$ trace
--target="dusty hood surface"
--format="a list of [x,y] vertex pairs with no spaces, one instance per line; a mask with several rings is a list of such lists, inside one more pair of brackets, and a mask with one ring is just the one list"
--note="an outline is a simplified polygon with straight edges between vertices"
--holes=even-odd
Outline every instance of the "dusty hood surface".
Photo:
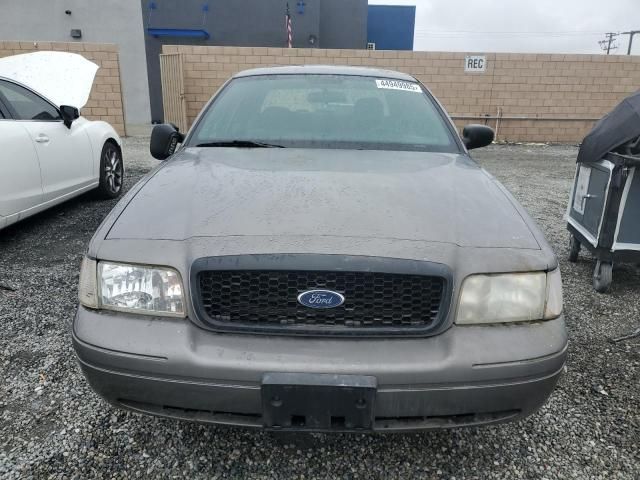
[[94,63],[77,54],[65,52],[43,51],[0,58],[0,76],[14,80],[23,84],[39,93],[58,106],[65,105],[73,106],[79,109],[86,105],[91,91],[96,73],[99,67]]
[[287,236],[377,238],[451,243],[462,246],[540,249],[527,223],[491,177],[466,156],[451,154],[403,152],[329,150],[191,148],[183,151],[158,171],[141,189],[124,210],[107,235],[109,239],[156,239],[179,240],[195,237]]

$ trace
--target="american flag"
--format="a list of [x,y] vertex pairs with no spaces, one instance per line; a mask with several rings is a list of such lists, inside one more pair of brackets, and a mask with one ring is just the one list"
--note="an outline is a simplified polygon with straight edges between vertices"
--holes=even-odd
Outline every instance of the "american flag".
[[287,3],[286,8],[286,13],[285,17],[287,36],[287,44],[288,48],[292,48],[292,23],[289,6],[289,3]]

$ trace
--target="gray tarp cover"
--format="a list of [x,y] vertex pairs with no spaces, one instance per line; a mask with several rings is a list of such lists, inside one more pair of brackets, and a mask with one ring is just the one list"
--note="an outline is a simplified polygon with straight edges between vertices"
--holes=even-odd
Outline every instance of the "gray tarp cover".
[[609,113],[599,120],[591,131],[584,139],[579,151],[577,162],[586,163],[599,161],[609,152],[640,136],[640,90],[625,99]]

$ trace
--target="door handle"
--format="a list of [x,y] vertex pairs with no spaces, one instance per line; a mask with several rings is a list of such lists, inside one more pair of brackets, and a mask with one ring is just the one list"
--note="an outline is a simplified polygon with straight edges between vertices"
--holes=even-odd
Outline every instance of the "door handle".
[[39,136],[35,138],[35,141],[39,143],[47,143],[50,141],[49,137],[43,134],[40,134]]

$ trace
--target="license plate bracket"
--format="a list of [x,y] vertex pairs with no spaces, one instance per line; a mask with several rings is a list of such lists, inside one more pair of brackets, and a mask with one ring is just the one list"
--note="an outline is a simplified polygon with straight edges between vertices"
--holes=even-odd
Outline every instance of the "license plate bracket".
[[263,375],[261,389],[264,426],[269,429],[278,430],[296,430],[333,431],[370,430],[373,426],[373,416],[377,382],[374,376],[293,373],[267,373]]

